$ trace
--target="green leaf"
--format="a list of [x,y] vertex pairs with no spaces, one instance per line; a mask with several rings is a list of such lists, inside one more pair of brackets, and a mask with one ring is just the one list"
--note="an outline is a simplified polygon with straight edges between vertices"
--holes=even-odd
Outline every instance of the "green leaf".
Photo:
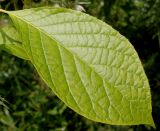
[[7,12],[11,18],[16,28],[20,35],[20,38],[27,53],[29,58],[34,65],[40,75],[43,79],[52,89],[55,94],[69,107],[83,116],[95,121],[109,124],[120,125],[132,125],[147,124],[155,127],[152,117],[151,97],[149,85],[148,81],[138,56],[133,47],[126,38],[121,35],[110,26],[95,18],[86,14],[68,9],[60,8],[54,8],[47,7],[41,8],[28,9],[20,11]]
[[24,59],[28,60],[28,56],[27,55],[20,39],[19,36],[18,32],[16,30],[13,25],[7,25],[0,29],[0,45],[2,49],[14,55],[23,59]]
[[8,110],[6,109],[4,109],[4,114],[1,110],[0,115],[0,123],[1,123],[10,127],[15,128],[16,128],[15,125],[15,124],[12,117],[11,116]]
[[17,40],[19,40],[19,36],[17,31],[12,27],[14,26],[9,26],[11,25],[7,26],[9,25],[2,27],[0,29],[0,45],[7,44],[15,44],[19,43],[19,44],[21,43]]

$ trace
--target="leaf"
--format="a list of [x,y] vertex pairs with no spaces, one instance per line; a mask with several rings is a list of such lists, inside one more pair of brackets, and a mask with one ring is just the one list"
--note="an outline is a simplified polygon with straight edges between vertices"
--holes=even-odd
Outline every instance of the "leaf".
[[52,89],[55,94],[69,107],[83,116],[95,121],[109,124],[120,125],[131,125],[148,124],[155,127],[151,113],[152,109],[151,104],[151,95],[148,81],[138,56],[133,47],[126,38],[121,35],[110,26],[95,18],[86,14],[68,9],[62,8],[54,8],[47,7],[43,8],[37,8],[18,11],[6,12],[11,18],[16,28],[20,35],[20,38],[27,53],[29,58],[34,65],[40,75],[43,79]]
[[0,115],[0,123],[1,123],[10,127],[15,128],[16,128],[15,125],[15,124],[12,117],[11,116],[8,110],[6,109],[4,109],[4,114],[1,110]]
[[19,35],[15,28],[13,28],[15,27],[11,25],[7,25],[0,29],[0,44],[2,49],[14,55],[23,59],[24,59],[28,60],[28,56],[27,55],[24,48],[23,47],[22,42],[20,40]]
[[20,44],[19,40],[18,42],[19,37],[18,39],[19,36],[17,31],[13,28],[11,27],[13,26],[5,26],[1,28],[0,29],[0,39],[1,37],[0,41],[0,45],[7,44],[15,44],[19,43]]

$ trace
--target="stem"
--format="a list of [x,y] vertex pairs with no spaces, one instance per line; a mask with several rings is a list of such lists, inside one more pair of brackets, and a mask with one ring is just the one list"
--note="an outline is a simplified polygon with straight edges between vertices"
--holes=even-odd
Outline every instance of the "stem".
[[8,12],[2,9],[0,9],[0,12],[6,13]]

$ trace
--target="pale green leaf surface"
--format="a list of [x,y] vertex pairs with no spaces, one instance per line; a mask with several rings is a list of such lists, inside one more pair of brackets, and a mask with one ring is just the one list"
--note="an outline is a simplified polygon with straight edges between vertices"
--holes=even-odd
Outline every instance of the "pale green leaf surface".
[[13,25],[7,25],[3,27],[0,30],[0,44],[2,49],[14,55],[23,59],[29,60],[28,59],[28,57],[26,53],[24,48],[23,47],[22,43],[20,41],[22,40],[20,40],[18,32],[16,30]]
[[20,35],[24,47],[27,53],[29,58],[36,68],[38,72],[47,84],[51,87],[54,92],[64,103],[75,111],[84,116],[95,121],[105,123],[119,125],[129,125],[148,124],[154,126],[154,124],[151,113],[152,109],[151,104],[151,96],[148,81],[138,56],[131,44],[126,39],[110,26],[95,18],[80,12],[62,8],[54,8],[47,7],[43,8],[28,9],[21,11],[7,12],[12,19],[14,24]]
[[3,46],[3,50],[4,50],[9,53],[20,58],[25,60],[29,60],[28,56],[25,50],[22,45],[18,44],[11,44],[13,45],[9,44],[7,44]]
[[11,27],[13,26],[4,26],[6,27],[1,27],[0,30],[0,45],[7,44],[14,44],[21,43],[18,41],[19,37],[18,39],[19,36],[17,31],[13,28]]

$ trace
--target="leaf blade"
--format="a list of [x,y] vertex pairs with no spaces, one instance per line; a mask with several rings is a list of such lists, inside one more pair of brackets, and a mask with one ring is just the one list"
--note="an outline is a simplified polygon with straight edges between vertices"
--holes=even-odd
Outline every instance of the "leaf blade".
[[[149,124],[155,126],[151,114],[151,99],[148,81],[146,77],[138,57],[134,49],[126,39],[109,26],[92,17],[79,12],[61,8],[60,9],[44,8],[39,8],[21,11],[11,12],[8,13],[16,25],[17,30],[21,33],[22,42],[25,42],[24,46],[29,55],[32,62],[41,76],[58,96],[61,99],[71,108],[80,114],[90,119],[100,122],[112,124],[130,125],[133,124]],[[118,57],[115,61],[114,59],[115,55]],[[146,101],[139,101],[138,99],[143,99]],[[121,70],[118,66],[124,67]],[[143,109],[143,112],[136,110]],[[99,40],[101,44],[97,44]],[[126,67],[128,71],[124,71]],[[138,84],[138,88],[134,87]],[[74,77],[74,82],[71,81]],[[131,53],[134,55],[130,57]],[[149,113],[147,116],[145,112]],[[54,21],[50,20],[54,18]],[[147,106],[147,109],[143,108]],[[126,112],[128,113],[126,117]]]

